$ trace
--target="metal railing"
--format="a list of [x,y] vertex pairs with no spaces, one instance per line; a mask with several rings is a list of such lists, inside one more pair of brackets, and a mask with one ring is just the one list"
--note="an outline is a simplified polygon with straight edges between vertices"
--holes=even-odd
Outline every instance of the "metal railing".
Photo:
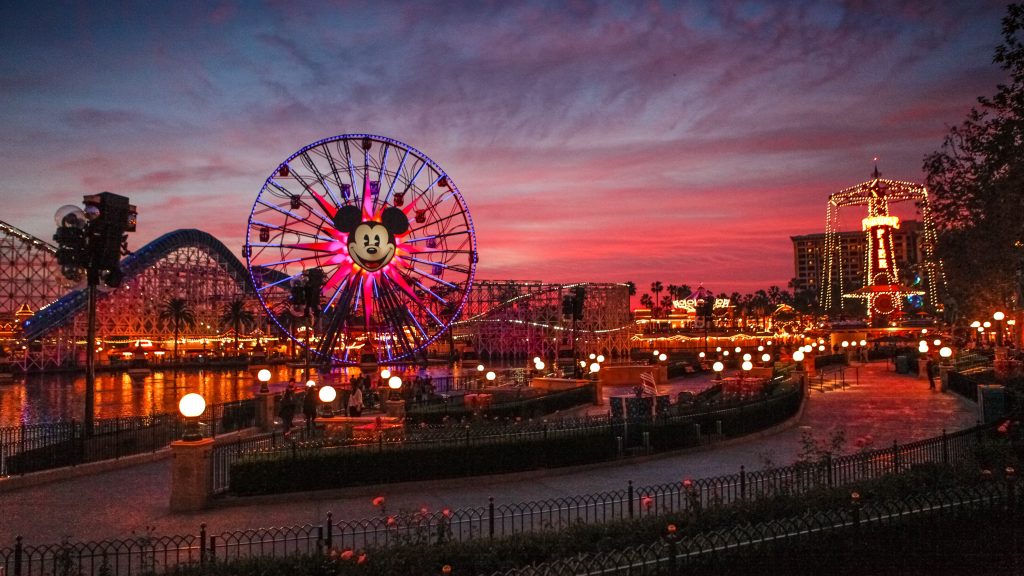
[[[833,487],[903,472],[919,464],[964,462],[995,425],[987,424],[921,441],[812,462],[750,472],[741,467],[737,474],[637,487],[630,482],[621,490],[503,505],[490,498],[485,506],[466,508],[387,513],[384,504],[380,516],[356,520],[336,520],[330,512],[322,524],[229,531],[211,535],[204,523],[197,534],[165,536],[147,534],[124,539],[31,546],[18,538],[13,547],[0,548],[0,574],[18,576],[63,573],[62,567],[74,567],[71,573],[112,575],[170,571],[179,565],[250,556],[279,556],[338,548],[358,548],[416,542],[428,545],[485,538],[500,538],[525,533],[563,530],[581,524],[595,524],[699,510],[781,494],[800,495],[819,488]],[[862,518],[873,518],[870,510]]]
[[585,556],[577,556],[495,573],[494,576],[611,576],[619,574],[681,574],[698,567],[716,568],[712,573],[721,573],[721,562],[742,563],[754,555],[763,560],[765,553],[777,552],[787,546],[807,545],[809,540],[833,534],[849,534],[854,537],[872,529],[898,529],[911,522],[924,526],[923,532],[928,535],[936,520],[946,516],[948,521],[958,523],[969,512],[983,512],[985,523],[996,523],[1004,530],[1017,533],[1016,518],[1022,503],[1012,480],[959,487],[934,492],[868,503],[862,506],[856,501],[846,506],[809,512],[803,515],[694,534],[688,537],[666,537],[652,543]]
[[230,472],[233,463],[243,460],[269,460],[326,452],[355,455],[369,450],[398,452],[443,446],[477,446],[497,444],[514,444],[526,441],[594,435],[604,436],[611,442],[621,438],[623,448],[637,447],[649,450],[658,447],[656,438],[653,448],[650,441],[659,428],[689,424],[693,430],[691,446],[722,436],[734,436],[764,428],[787,418],[796,412],[804,395],[802,387],[795,386],[787,390],[778,390],[775,394],[671,415],[665,414],[646,420],[630,420],[607,415],[552,419],[505,419],[468,425],[457,423],[438,426],[407,427],[400,437],[392,437],[380,432],[373,440],[328,442],[322,438],[310,440],[286,441],[274,435],[269,435],[214,447],[211,459],[213,485],[211,493],[218,494],[229,491],[231,479]]
[[[27,473],[122,457],[159,450],[182,436],[183,424],[180,415],[173,413],[161,413],[152,415],[99,419],[95,421],[93,436],[85,438],[82,423],[76,420],[0,428],[0,475],[22,475]],[[249,399],[208,406],[199,421],[204,436],[215,437],[220,434],[254,426],[256,415],[256,399]]]

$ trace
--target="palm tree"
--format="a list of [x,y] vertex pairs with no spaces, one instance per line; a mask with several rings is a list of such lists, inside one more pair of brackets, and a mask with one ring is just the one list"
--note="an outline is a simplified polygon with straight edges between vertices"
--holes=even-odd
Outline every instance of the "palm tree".
[[186,299],[182,298],[171,298],[163,303],[159,312],[159,319],[163,321],[170,321],[174,329],[174,358],[178,359],[178,341],[180,332],[183,326],[193,327],[196,323],[196,319],[194,311],[189,305]]
[[224,305],[219,321],[221,327],[230,326],[234,332],[234,348],[237,354],[239,332],[244,328],[251,329],[255,323],[255,315],[247,309],[245,300],[241,297],[237,297],[230,302]]
[[662,281],[654,281],[651,285],[650,290],[653,296],[653,302],[657,305],[660,301],[660,293],[665,290]]
[[624,283],[628,286],[628,293],[630,297],[635,296],[637,292],[636,284],[632,281],[628,281]]
[[645,307],[649,309],[653,309],[654,304],[650,294],[644,293],[646,294],[641,295],[640,300],[640,304]]
[[678,292],[679,286],[673,284],[669,284],[666,289],[668,295],[672,297],[673,299],[678,297]]

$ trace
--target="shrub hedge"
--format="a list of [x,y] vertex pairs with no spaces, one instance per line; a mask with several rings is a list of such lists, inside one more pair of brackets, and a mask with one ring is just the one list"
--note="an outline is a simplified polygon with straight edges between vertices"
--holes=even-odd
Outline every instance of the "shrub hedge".
[[570,466],[602,461],[614,458],[617,450],[615,440],[607,431],[596,430],[574,436],[553,436],[546,440],[542,438],[529,438],[511,442],[450,445],[433,445],[382,450],[373,445],[358,449],[346,448],[320,448],[313,450],[300,450],[270,457],[258,457],[233,463],[231,470],[231,492],[237,495],[251,495],[326,489],[348,486],[503,473],[552,467]]

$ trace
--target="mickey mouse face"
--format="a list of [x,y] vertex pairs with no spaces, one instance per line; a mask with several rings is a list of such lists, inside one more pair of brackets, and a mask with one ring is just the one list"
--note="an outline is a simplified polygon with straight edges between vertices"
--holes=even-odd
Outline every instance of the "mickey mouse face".
[[362,211],[354,206],[345,206],[339,209],[334,219],[334,224],[337,229],[348,234],[348,247],[349,255],[356,264],[369,272],[374,272],[381,269],[391,261],[396,251],[395,236],[406,232],[409,227],[408,219],[402,210],[392,207],[385,209],[381,215],[381,221],[362,221]]
[[366,270],[375,271],[381,268],[391,260],[395,252],[395,247],[388,231],[382,224],[371,221],[360,223],[349,236],[348,243],[349,254],[355,262]]

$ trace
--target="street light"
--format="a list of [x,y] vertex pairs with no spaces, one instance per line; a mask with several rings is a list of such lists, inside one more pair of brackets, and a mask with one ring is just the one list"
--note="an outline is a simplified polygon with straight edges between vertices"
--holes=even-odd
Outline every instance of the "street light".
[[940,357],[942,358],[944,363],[948,363],[953,354],[953,352],[950,347],[946,346],[941,348],[939,352]]
[[1005,315],[1002,311],[996,311],[993,315],[993,319],[997,322],[996,345],[1001,347],[1003,343],[1003,325],[1002,325]]
[[667,359],[667,355],[665,353],[661,353],[658,357],[658,360],[662,362],[663,362]]
[[602,363],[605,361],[605,357],[602,355],[598,355],[596,359],[598,363]]
[[724,368],[724,364],[720,361],[716,361],[713,365],[713,370],[715,374],[714,380],[721,380],[721,373]]
[[381,370],[380,374],[380,378],[385,381],[389,379],[391,377],[391,373],[390,370],[385,368]]
[[496,373],[492,371],[488,371],[485,376],[488,381],[489,382],[493,382],[496,378]]
[[266,369],[261,369],[257,374],[257,378],[260,383],[259,393],[264,394],[269,394],[270,390],[268,384],[271,378],[271,374],[270,370]]
[[323,387],[319,391],[318,396],[323,405],[323,410],[324,416],[329,417],[333,416],[333,411],[332,404],[337,397],[337,393],[333,386],[328,385]]
[[[395,391],[400,390],[403,384],[402,380],[400,376],[395,375],[388,378],[388,386],[390,390]],[[488,372],[488,376],[492,375],[494,372]],[[493,379],[492,377],[488,379]]]
[[199,428],[198,417],[205,411],[206,403],[203,397],[197,393],[190,393],[183,396],[179,402],[179,411],[185,419],[185,429],[181,440],[192,442],[202,440],[202,435]]

